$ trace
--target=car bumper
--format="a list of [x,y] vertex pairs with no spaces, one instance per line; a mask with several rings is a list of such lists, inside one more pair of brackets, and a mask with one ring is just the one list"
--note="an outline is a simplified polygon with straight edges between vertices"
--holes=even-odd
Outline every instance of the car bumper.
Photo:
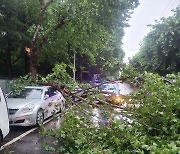
[[9,122],[10,126],[31,126],[36,125],[36,116],[33,114],[29,114],[27,115],[10,115],[9,118]]
[[124,100],[121,96],[108,96],[107,98],[106,96],[106,101],[118,104],[122,104]]

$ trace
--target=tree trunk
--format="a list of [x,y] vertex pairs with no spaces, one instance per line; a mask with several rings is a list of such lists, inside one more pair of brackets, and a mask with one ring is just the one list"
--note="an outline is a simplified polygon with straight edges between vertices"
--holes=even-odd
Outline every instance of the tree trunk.
[[[26,52],[29,52],[28,56],[29,58],[29,70],[33,80],[35,80],[37,72],[37,66],[38,60],[40,53],[40,49],[35,48],[31,48],[31,49],[27,48],[26,50]],[[28,51],[27,50],[28,49]]]
[[37,57],[30,56],[29,61],[29,69],[33,80],[35,80],[37,72]]
[[38,24],[35,31],[32,39],[30,43],[30,48],[26,48],[26,53],[29,58],[29,66],[30,72],[32,76],[32,79],[35,80],[37,71],[37,67],[38,59],[40,55],[40,51],[43,46],[47,41],[48,40],[48,36],[51,34],[52,30],[55,31],[58,29],[60,29],[65,23],[65,21],[63,17],[62,16],[60,20],[59,18],[57,25],[55,25],[54,29],[49,28],[49,30],[47,30],[45,35],[37,42],[39,34],[43,21],[44,16],[46,11],[48,7],[53,1],[54,0],[39,0],[41,7],[41,9],[39,13]]

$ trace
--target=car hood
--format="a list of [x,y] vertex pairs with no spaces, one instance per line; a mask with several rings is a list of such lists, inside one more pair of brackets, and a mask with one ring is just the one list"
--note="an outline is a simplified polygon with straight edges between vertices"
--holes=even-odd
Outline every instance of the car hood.
[[102,90],[102,91],[104,95],[104,96],[108,96],[117,95],[118,97],[118,92],[115,90]]
[[9,98],[5,99],[7,100],[7,105],[9,109],[19,109],[29,104],[34,104],[32,103],[36,104],[41,101],[39,100],[41,99],[25,99],[11,98]]

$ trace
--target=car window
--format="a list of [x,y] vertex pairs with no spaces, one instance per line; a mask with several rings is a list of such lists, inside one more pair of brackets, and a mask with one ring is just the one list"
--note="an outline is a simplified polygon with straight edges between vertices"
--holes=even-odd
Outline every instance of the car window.
[[51,97],[51,94],[49,89],[47,90],[46,90],[44,95],[46,95],[43,97],[47,98]]
[[48,90],[45,91],[45,94],[46,98],[48,94],[48,97],[51,97],[58,94],[58,91],[55,89],[51,87],[49,87]]
[[56,91],[57,90],[51,87],[49,88],[51,95],[49,96],[53,96],[57,94]]
[[43,90],[38,88],[24,88],[23,90],[18,93],[14,94],[12,93],[7,97],[10,98],[15,98],[30,99],[41,99]]
[[116,90],[116,87],[113,85],[102,85],[101,87],[100,85],[100,90]]

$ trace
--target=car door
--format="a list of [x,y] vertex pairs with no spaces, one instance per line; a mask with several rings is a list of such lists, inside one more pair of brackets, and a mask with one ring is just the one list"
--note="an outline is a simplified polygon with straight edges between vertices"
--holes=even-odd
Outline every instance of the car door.
[[44,101],[43,105],[44,113],[44,117],[45,119],[53,114],[51,114],[52,110],[52,101],[50,88],[46,88],[48,89],[45,89],[44,95],[44,99],[43,97]]
[[49,98],[47,99],[48,103],[48,110],[47,108],[48,112],[48,116],[51,116],[52,114],[57,112],[58,110],[59,112],[58,106],[59,102],[58,104],[59,100],[59,98],[57,94],[55,89],[53,87],[49,87],[48,90],[47,94],[49,95]]
[[52,103],[52,113],[56,113],[62,109],[63,107],[62,103],[63,101],[63,97],[61,93],[57,90],[56,89],[51,87],[50,89],[51,93]]
[[2,133],[2,134],[0,134],[1,135],[3,135],[4,138],[9,132],[9,120],[7,106],[6,101],[4,97],[4,95],[1,88],[0,89],[0,129]]
[[65,99],[61,93],[62,92],[60,92],[57,90],[55,90],[56,97],[57,103],[57,104],[62,112],[63,109],[64,111],[65,105]]

